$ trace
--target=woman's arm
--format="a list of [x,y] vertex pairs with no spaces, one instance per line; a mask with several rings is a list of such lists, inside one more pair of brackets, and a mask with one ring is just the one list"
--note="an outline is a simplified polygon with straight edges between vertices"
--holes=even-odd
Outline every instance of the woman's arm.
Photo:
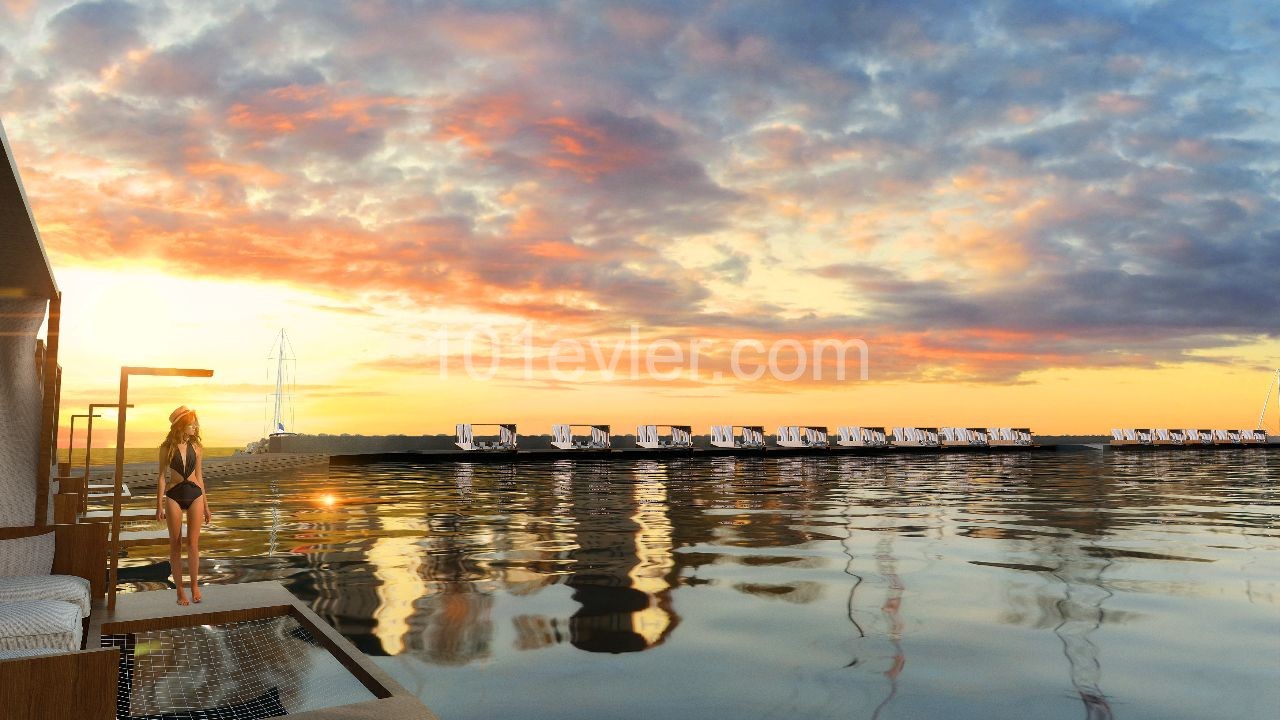
[[197,477],[198,483],[204,492],[204,522],[207,523],[211,520],[211,512],[209,508],[208,495],[208,491],[203,478],[203,448],[198,446],[196,449],[196,461],[195,476]]
[[157,489],[156,517],[157,521],[165,521],[165,506],[164,502],[165,496],[165,478],[166,474],[164,466],[161,464],[156,485]]

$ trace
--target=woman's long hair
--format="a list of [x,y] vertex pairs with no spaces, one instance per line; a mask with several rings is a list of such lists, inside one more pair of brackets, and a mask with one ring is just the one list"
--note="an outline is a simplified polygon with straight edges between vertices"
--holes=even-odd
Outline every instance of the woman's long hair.
[[189,421],[197,421],[196,433],[190,438],[190,442],[202,449],[203,446],[198,425],[198,419],[195,413],[190,413],[189,420],[185,419],[183,423],[172,426],[165,440],[161,445],[159,451],[159,464],[162,472],[168,467],[177,451],[177,446],[181,443],[185,426]]

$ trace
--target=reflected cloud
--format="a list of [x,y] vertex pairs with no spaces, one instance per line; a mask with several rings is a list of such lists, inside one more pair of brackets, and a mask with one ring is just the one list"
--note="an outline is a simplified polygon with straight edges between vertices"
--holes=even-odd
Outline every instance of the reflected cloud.
[[442,665],[464,665],[490,657],[493,651],[493,621],[491,616],[494,602],[493,594],[481,590],[471,583],[445,583],[436,585],[413,603],[414,614],[409,618],[409,628],[404,645],[406,651],[423,660]]

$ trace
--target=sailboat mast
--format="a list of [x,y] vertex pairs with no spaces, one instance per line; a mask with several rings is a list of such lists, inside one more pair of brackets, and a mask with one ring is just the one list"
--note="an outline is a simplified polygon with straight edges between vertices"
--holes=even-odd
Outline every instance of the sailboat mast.
[[[1269,405],[1270,398],[1274,390],[1280,396],[1280,369],[1277,369],[1273,375],[1271,382],[1264,397],[1264,401],[1257,425],[1257,429],[1261,430],[1265,430],[1265,418]],[[1280,417],[1278,417],[1278,433],[1280,433]],[[1278,400],[1278,408],[1280,408],[1280,400]]]
[[283,377],[284,355],[284,330],[282,327],[278,339],[276,378],[274,405],[274,414],[272,430],[273,433],[282,431],[281,413],[283,392],[282,381]]
[[274,393],[269,402],[264,402],[264,423],[267,418],[267,404],[272,405],[272,424],[267,434],[292,433],[294,429],[293,398],[294,368],[292,364],[295,360],[286,330],[282,328],[279,332],[268,360],[276,360]]

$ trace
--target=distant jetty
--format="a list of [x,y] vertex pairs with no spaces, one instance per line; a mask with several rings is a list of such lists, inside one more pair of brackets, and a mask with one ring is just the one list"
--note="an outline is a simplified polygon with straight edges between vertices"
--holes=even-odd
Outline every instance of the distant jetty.
[[448,450],[334,454],[329,457],[331,466],[360,465],[387,462],[427,464],[458,463],[505,463],[552,462],[565,460],[623,462],[664,459],[756,458],[915,455],[1022,453],[1053,452],[1064,446],[1036,445],[1020,447],[897,447],[862,448],[858,447],[800,448],[777,447],[757,448],[715,448],[661,449],[619,448],[584,450],[543,449],[493,452],[446,451]]
[[272,455],[279,452],[325,454],[333,466],[360,465],[383,462],[434,464],[461,462],[481,463],[548,462],[563,460],[582,460],[629,461],[653,459],[744,457],[862,457],[915,455],[1037,453],[1065,451],[1159,450],[1182,451],[1199,450],[1224,451],[1245,451],[1280,446],[1274,442],[1260,445],[1144,445],[1112,446],[1107,435],[1039,436],[1033,445],[1011,446],[971,446],[961,445],[929,446],[887,445],[875,447],[779,447],[774,435],[767,436],[763,447],[714,447],[711,435],[691,435],[689,446],[669,448],[643,448],[634,434],[612,435],[609,449],[558,449],[553,435],[521,435],[517,450],[461,450],[454,435],[298,435],[271,438]]

